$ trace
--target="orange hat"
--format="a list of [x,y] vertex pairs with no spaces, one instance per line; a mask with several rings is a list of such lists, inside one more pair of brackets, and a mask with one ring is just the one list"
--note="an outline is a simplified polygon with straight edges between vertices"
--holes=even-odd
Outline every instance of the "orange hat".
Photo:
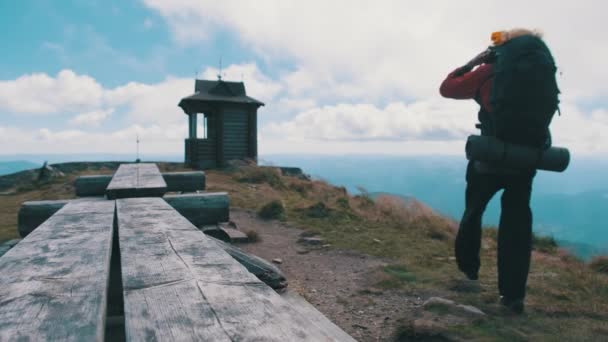
[[507,35],[505,31],[496,31],[498,32],[493,32],[491,35],[491,39],[494,45],[499,45],[503,43],[507,40]]

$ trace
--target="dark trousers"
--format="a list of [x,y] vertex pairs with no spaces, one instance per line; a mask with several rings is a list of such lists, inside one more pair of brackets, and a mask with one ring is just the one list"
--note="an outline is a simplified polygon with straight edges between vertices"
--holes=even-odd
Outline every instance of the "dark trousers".
[[474,168],[474,162],[469,162],[466,176],[467,184],[465,196],[465,211],[460,224],[455,245],[455,254],[459,269],[464,272],[478,272],[480,265],[480,255],[482,220],[483,213],[488,203],[498,190],[504,189],[501,199],[501,211],[498,234],[498,279],[500,295],[513,299],[524,298],[527,279],[530,264],[532,237],[532,214],[530,204],[531,189],[535,171],[518,174],[503,174],[481,173]]

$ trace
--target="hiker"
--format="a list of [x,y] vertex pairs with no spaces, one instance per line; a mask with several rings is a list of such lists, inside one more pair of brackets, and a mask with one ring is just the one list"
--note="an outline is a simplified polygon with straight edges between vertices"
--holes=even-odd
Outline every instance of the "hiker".
[[[481,129],[481,135],[493,136],[505,142],[537,148],[541,151],[552,144],[548,127],[558,104],[557,96],[559,92],[555,80],[555,65],[552,57],[539,32],[521,29],[492,33],[493,45],[462,67],[458,68],[448,75],[441,85],[440,92],[442,96],[455,99],[474,99],[480,106],[477,128]],[[509,168],[472,160],[468,164],[466,174],[465,210],[459,228],[455,244],[455,254],[458,267],[470,280],[477,280],[480,266],[480,255],[482,216],[487,204],[498,190],[504,189],[501,199],[501,212],[498,234],[498,281],[501,304],[515,313],[523,313],[527,279],[530,265],[532,237],[532,213],[530,207],[530,197],[536,169]]]

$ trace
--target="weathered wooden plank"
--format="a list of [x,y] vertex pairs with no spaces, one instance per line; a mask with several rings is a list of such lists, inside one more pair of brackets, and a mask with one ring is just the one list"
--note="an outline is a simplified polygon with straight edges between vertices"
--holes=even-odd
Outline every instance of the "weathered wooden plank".
[[104,196],[107,188],[110,183],[112,179],[112,175],[90,175],[88,176],[79,176],[75,181],[74,186],[75,184],[76,195],[80,197],[97,196]]
[[106,190],[107,197],[111,199],[137,197],[161,197],[167,190],[167,186],[156,164],[144,163],[136,164],[121,164],[112,179]]
[[0,259],[0,341],[103,341],[105,325],[107,288],[109,274],[113,229],[114,209],[115,203],[111,201],[96,201],[92,203],[85,201],[75,201],[67,204]]
[[356,341],[353,338],[332,322],[305,299],[292,289],[287,289],[279,294],[281,297],[292,306],[295,310],[304,315],[311,321],[315,328],[320,330],[340,341]]
[[[117,208],[124,295],[126,335],[128,340],[237,341],[336,341],[340,340],[315,328],[311,321],[294,309],[274,291],[259,280],[167,204],[156,198],[134,198],[117,200]],[[163,204],[167,208],[159,210],[141,210],[142,207],[153,206],[159,209]]]
[[177,172],[163,173],[162,175],[167,185],[167,191],[172,192],[182,191],[183,192],[193,192],[205,189],[205,173],[201,171],[192,171],[190,172]]
[[[86,199],[66,200],[54,200],[32,201],[23,202],[18,214],[18,230],[21,237],[25,237],[45,221],[52,216],[68,203],[76,201],[83,201],[90,202],[104,200],[106,199],[102,197],[91,197]],[[82,210],[96,210],[93,208],[86,208]]]
[[218,192],[216,193],[186,194],[174,195],[166,195],[163,197],[166,202],[197,227],[225,222],[229,221],[229,198],[227,192]]

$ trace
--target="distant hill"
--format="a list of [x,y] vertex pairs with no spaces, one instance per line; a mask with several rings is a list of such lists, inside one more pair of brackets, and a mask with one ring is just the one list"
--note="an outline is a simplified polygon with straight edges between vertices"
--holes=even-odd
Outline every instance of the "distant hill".
[[17,160],[19,161],[0,161],[0,175],[4,175],[26,170],[40,167],[41,165],[28,161]]

